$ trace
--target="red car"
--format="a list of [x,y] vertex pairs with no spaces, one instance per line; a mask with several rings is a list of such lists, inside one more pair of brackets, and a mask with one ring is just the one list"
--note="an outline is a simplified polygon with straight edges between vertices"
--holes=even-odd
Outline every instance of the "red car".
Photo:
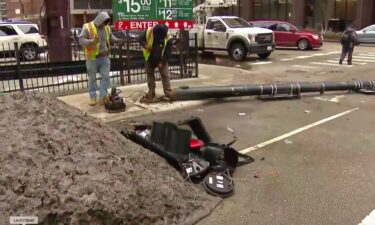
[[268,20],[260,20],[256,21],[249,21],[255,27],[267,28],[274,31],[275,37],[276,47],[297,47],[302,50],[304,50],[321,47],[323,44],[323,37],[320,35],[312,32],[299,30],[297,27],[290,23],[284,21]]

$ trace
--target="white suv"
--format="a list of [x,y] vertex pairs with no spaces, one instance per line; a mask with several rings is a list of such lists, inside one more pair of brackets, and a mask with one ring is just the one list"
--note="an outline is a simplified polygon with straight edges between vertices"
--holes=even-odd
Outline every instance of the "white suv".
[[15,22],[11,21],[6,21],[4,22],[0,22],[0,56],[11,57],[15,57],[15,43],[18,43],[18,47],[20,50],[20,56],[22,60],[31,61],[37,59],[39,55],[45,51],[47,44],[46,42],[39,33],[38,25],[27,22],[19,21]]

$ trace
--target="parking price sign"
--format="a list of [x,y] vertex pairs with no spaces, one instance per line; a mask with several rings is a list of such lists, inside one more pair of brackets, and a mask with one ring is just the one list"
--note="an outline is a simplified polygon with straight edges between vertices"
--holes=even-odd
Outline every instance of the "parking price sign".
[[170,29],[192,28],[193,24],[192,17],[193,19],[193,0],[113,0],[114,17],[116,29],[123,30],[146,29],[160,23],[167,25]]

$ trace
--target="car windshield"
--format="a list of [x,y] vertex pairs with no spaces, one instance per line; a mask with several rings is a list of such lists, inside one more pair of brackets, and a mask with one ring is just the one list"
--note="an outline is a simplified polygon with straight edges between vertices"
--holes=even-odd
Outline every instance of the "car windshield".
[[253,26],[244,20],[240,18],[224,18],[223,21],[231,28],[246,28],[251,27]]
[[25,34],[38,34],[39,32],[39,31],[37,27],[33,25],[17,25],[18,28]]
[[370,25],[372,26],[369,26],[363,29],[363,30],[370,31],[375,31],[375,25]]

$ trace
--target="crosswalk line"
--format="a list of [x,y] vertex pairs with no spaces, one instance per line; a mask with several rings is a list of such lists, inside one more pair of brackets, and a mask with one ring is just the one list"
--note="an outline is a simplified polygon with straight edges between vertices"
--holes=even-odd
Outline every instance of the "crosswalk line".
[[371,57],[367,56],[353,56],[353,58],[366,59],[371,59],[375,60],[375,56]]
[[365,56],[370,56],[375,57],[375,54],[371,53],[362,53],[358,55]]
[[338,62],[338,60],[336,63],[332,63],[318,62],[310,62],[310,64],[319,65],[326,66],[341,67],[339,66],[348,67],[350,68],[354,66],[352,65],[340,65]]
[[317,53],[315,54],[310,55],[314,57],[317,56],[323,56],[327,54],[321,53]]
[[[353,57],[354,60],[352,61],[359,62],[374,62],[375,64],[375,58],[374,60],[366,59],[361,59],[355,58]],[[339,58],[336,58],[336,60],[339,60]]]
[[315,57],[322,56],[326,56],[335,54],[339,54],[341,52],[335,51],[337,52],[320,53],[317,53],[309,55],[299,56],[293,58],[281,59],[281,61],[290,61],[300,59],[305,59]]
[[297,59],[304,59],[314,57],[311,55],[307,55],[309,56],[299,56],[295,58]]
[[293,67],[305,68],[310,69],[318,69],[319,67],[310,66],[300,65],[293,65]]
[[[358,62],[357,64],[356,60],[353,60],[352,66],[353,65],[364,65],[368,64],[364,62],[362,63]],[[327,60],[327,62],[332,63],[338,63],[338,61],[336,60]]]
[[355,57],[353,61],[360,62],[371,62],[375,63],[375,58],[374,60],[364,59],[357,59]]
[[251,65],[261,65],[270,64],[273,62],[257,62],[253,63],[248,63]]

